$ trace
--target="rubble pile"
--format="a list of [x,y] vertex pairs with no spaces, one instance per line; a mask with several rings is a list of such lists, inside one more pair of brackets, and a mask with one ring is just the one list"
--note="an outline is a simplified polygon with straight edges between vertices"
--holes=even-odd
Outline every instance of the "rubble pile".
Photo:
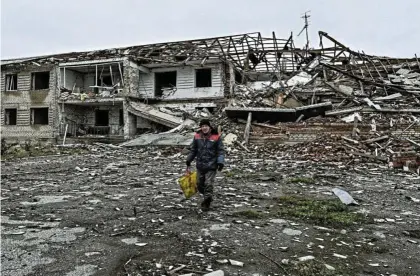
[[[332,110],[325,112],[325,116],[331,118],[322,118],[320,122],[339,122],[348,115],[358,112],[364,121],[374,120],[378,123],[396,124],[403,123],[402,116],[406,119],[412,115],[418,119],[420,112],[420,63],[417,57],[410,59],[401,59],[375,56],[353,51],[323,32],[320,34],[322,48],[318,50],[309,50],[307,54],[306,65],[299,66],[293,74],[285,75],[274,72],[272,76],[273,81],[252,81],[249,77],[247,82],[235,85],[234,98],[230,104],[235,107],[250,107],[293,108],[328,102],[332,102]],[[322,42],[325,38],[335,46],[333,48],[324,46]],[[303,120],[312,120],[309,116],[299,119]]]
[[354,140],[345,136],[341,137],[336,137],[328,135],[325,135],[317,139],[308,143],[307,142],[303,148],[300,144],[287,147],[286,149],[293,159],[300,159],[317,161],[340,162],[347,162],[345,163],[366,161],[373,162],[385,163],[392,157],[395,152],[409,152],[413,151],[412,145],[406,141],[394,140],[386,136],[379,142],[369,142],[379,137],[368,139],[362,141]]
[[[87,99],[106,98],[115,98],[122,95],[120,93],[121,89],[115,89],[111,91],[105,90],[102,91],[98,93],[96,93],[92,91],[87,92],[73,91],[63,87],[59,90],[61,91],[59,100],[63,101],[72,100],[79,100],[83,101]],[[109,88],[112,89],[114,88]]]
[[235,85],[234,89],[234,93],[235,97],[232,102],[232,106],[253,107],[271,107],[275,106],[276,100],[280,87],[278,82],[264,82],[260,81],[258,82],[250,82],[248,85],[240,84]]
[[[385,67],[386,71],[383,75],[372,79],[362,78],[350,72],[360,66],[341,66],[331,65],[326,61],[317,61],[318,65],[307,72],[305,81],[302,81],[302,76],[298,74],[279,84],[279,82],[253,83],[246,85],[239,84],[235,86],[235,98],[232,102],[232,106],[249,107],[267,107],[282,108],[299,107],[324,102],[332,102],[333,110],[326,112],[326,116],[333,117],[336,122],[351,113],[357,112],[361,113],[369,119],[373,117],[380,117],[382,122],[395,118],[395,113],[402,114],[420,114],[420,66],[413,68],[407,63]],[[299,82],[289,82],[297,77],[301,78]],[[400,67],[395,76],[391,73]],[[360,67],[358,70],[364,71]],[[287,83],[294,84],[291,86]]]
[[[403,156],[410,156],[407,166],[418,167],[417,158],[420,147],[420,135],[418,135],[420,123],[420,63],[418,59],[403,59],[373,56],[353,51],[321,31],[320,33],[321,40],[325,38],[334,43],[334,50],[323,46],[321,50],[310,52],[307,64],[302,66],[292,75],[273,74],[273,81],[250,81],[236,84],[234,88],[234,97],[230,101],[230,106],[244,108],[244,112],[255,113],[261,112],[260,108],[283,109],[298,108],[328,102],[332,103],[332,110],[327,110],[322,116],[310,115],[300,116],[297,120],[284,123],[262,122],[253,119],[251,123],[251,135],[261,140],[265,138],[285,137],[282,142],[292,141],[291,137],[300,131],[308,135],[312,134],[317,137],[303,144],[275,146],[273,144],[253,145],[241,143],[242,147],[254,152],[274,154],[279,151],[287,152],[294,159],[321,161],[341,161],[347,163],[365,161],[384,163],[389,162],[390,166],[401,167]],[[216,120],[229,132],[233,133],[243,140],[246,121],[242,119],[225,121],[218,115]]]

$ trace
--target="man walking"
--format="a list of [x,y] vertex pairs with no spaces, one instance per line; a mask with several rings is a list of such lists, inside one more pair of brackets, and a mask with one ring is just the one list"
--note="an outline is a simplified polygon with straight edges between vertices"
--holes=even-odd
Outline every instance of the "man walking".
[[200,120],[200,130],[195,134],[186,163],[188,170],[191,165],[191,162],[196,158],[197,177],[198,189],[199,192],[204,195],[204,199],[201,205],[202,209],[206,211],[208,210],[213,199],[213,185],[217,170],[221,171],[224,166],[224,147],[220,136],[207,119]]

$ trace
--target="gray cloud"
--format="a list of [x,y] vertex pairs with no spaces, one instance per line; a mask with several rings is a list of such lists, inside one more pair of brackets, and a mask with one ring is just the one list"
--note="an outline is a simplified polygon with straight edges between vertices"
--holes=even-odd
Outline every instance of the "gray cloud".
[[[163,0],[148,1],[132,0],[80,0],[64,1],[42,0],[1,0],[1,58],[7,58],[86,50],[110,48],[114,47],[227,35],[259,31],[264,36],[270,36],[273,30],[279,38],[287,38],[293,30],[295,37],[304,24],[300,16],[307,10],[311,11],[310,39],[314,47],[318,46],[318,31],[323,30],[355,50],[362,50],[369,54],[406,57],[412,57],[420,48],[420,20],[418,16],[420,1],[414,0],[395,1],[389,0],[345,0],[341,1],[331,0],[311,0],[291,1],[269,0],[264,1],[246,0],[231,1]],[[296,44],[300,46],[304,43],[303,36],[296,38]]]

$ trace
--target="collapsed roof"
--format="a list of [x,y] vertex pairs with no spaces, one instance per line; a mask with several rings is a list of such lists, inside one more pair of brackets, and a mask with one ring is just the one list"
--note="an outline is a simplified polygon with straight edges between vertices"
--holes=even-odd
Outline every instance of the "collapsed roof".
[[140,64],[145,65],[157,63],[174,64],[185,64],[191,61],[199,61],[203,63],[209,59],[218,59],[232,62],[238,70],[266,71],[270,72],[282,70],[280,71],[290,72],[295,70],[298,62],[293,56],[294,46],[292,36],[287,39],[277,39],[273,31],[272,37],[262,37],[259,32],[227,36],[172,42],[143,45],[101,50],[81,52],[76,52],[52,55],[25,58],[2,60],[2,66],[10,65],[20,63],[49,64],[80,61],[105,59],[126,57]]
[[[3,60],[1,62],[2,68],[31,64],[35,65],[85,61],[96,61],[126,58],[146,67],[160,65],[165,66],[170,65],[203,64],[210,60],[220,60],[232,63],[238,71],[243,73],[266,72],[275,76],[274,80],[287,79],[301,72],[311,72],[315,69],[325,68],[365,84],[393,90],[397,92],[411,91],[409,86],[401,90],[401,79],[397,75],[398,69],[409,69],[411,74],[420,74],[420,63],[417,57],[413,58],[395,58],[375,56],[352,50],[323,31],[319,31],[321,48],[317,49],[300,49],[294,46],[293,35],[286,39],[278,39],[273,31],[272,37],[262,37],[259,32],[209,38],[124,47],[92,51],[66,53],[53,55]],[[404,81],[405,85],[416,86],[409,81]],[[316,69],[317,74],[313,78],[324,73]]]

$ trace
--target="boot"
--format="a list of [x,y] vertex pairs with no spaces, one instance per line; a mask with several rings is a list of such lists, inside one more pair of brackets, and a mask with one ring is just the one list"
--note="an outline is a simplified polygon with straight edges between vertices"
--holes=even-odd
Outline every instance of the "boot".
[[203,211],[208,211],[210,208],[211,203],[212,199],[211,197],[207,197],[209,198],[205,198],[201,204],[201,207]]

